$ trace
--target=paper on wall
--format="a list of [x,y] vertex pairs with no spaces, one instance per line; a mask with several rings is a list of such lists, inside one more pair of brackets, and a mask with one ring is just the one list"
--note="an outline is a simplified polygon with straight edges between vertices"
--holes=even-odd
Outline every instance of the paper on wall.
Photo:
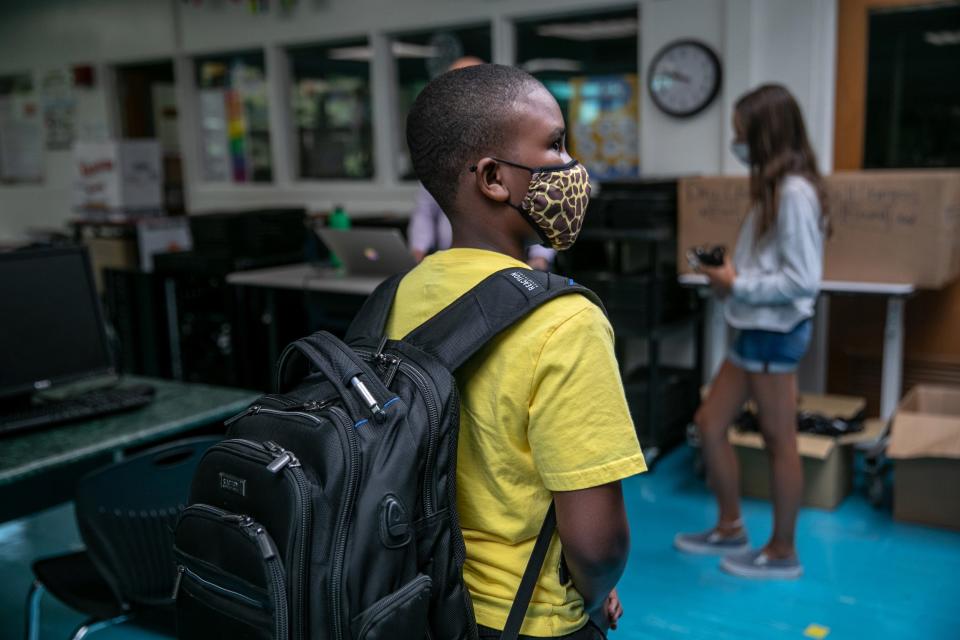
[[36,99],[31,95],[13,95],[0,96],[0,181],[9,182],[34,182],[43,180],[43,130]]

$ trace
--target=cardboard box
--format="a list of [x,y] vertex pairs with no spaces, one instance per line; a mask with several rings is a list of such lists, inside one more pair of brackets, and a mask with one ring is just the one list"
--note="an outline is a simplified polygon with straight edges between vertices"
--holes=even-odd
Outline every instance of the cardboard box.
[[138,265],[137,245],[135,239],[130,237],[92,237],[84,240],[84,243],[88,248],[95,279],[96,288],[99,294],[104,294],[103,270],[108,268],[115,269],[136,269]]
[[[884,425],[879,421],[867,420],[863,431],[838,438],[802,433],[798,434],[798,447],[803,466],[804,478],[803,506],[825,509],[835,509],[851,491],[853,476],[853,463],[852,444],[869,441],[880,437]],[[741,491],[743,495],[764,499],[771,497],[769,461],[761,434],[755,433],[744,433],[731,428],[729,438],[734,447],[740,463],[741,475]],[[862,412],[866,404],[864,399],[852,397],[807,395],[800,398],[799,409],[814,412],[830,417],[853,418]]]
[[902,400],[895,415],[887,455],[895,460],[894,475],[894,518],[901,520],[960,530],[960,387],[941,387],[929,385],[920,385],[913,388]]
[[140,269],[145,272],[153,272],[155,254],[188,251],[193,248],[193,240],[187,216],[169,217],[164,216],[139,220],[136,225],[137,231],[137,250],[140,261]]
[[[824,279],[845,281],[907,283],[924,288],[940,288],[960,275],[960,171],[878,171],[837,173],[827,177],[828,206],[833,233],[826,245]],[[684,254],[691,246],[723,244],[733,249],[741,223],[749,207],[749,183],[746,177],[699,177],[680,179],[678,189],[679,232],[678,237],[678,268],[683,274],[690,271]]]
[[74,201],[75,208],[82,211],[96,210],[130,213],[159,213],[163,206],[163,168],[160,144],[157,140],[122,140],[102,142],[77,142],[74,147],[76,178]]

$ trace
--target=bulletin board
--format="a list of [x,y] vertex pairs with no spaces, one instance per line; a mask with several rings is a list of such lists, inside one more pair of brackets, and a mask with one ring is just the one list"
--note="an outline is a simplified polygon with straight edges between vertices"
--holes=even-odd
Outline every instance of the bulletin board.
[[639,119],[638,79],[636,74],[618,75],[581,76],[570,79],[571,90],[568,128],[573,134],[569,136],[569,148],[572,155],[586,165],[593,179],[609,179],[637,177],[640,168],[638,127]]

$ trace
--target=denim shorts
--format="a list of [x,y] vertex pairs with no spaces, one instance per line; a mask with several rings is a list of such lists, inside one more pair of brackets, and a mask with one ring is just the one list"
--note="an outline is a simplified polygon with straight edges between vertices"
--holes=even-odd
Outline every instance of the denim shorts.
[[812,332],[812,322],[807,318],[787,333],[763,330],[739,330],[735,336],[729,356],[730,361],[735,365],[747,371],[755,373],[792,373],[796,371],[810,344]]

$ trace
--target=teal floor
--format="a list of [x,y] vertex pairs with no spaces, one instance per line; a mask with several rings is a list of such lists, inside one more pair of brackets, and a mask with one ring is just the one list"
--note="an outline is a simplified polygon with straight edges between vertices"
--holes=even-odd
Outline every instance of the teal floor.
[[[960,534],[893,522],[888,511],[873,510],[859,494],[849,497],[837,512],[803,511],[799,524],[799,550],[807,573],[801,581],[781,583],[750,582],[720,573],[715,559],[685,556],[671,550],[671,538],[676,531],[705,528],[713,513],[712,500],[699,479],[691,473],[692,453],[684,447],[665,458],[653,472],[625,483],[634,543],[629,565],[619,588],[626,612],[621,629],[611,635],[614,640],[661,638],[750,640],[772,638],[888,639],[960,639]],[[79,547],[70,506],[53,509],[32,518],[0,525],[0,638],[22,638],[23,601],[31,580],[28,566],[33,559]],[[41,638],[66,638],[81,618],[48,598],[43,605]],[[754,541],[762,541],[770,529],[770,507],[766,502],[746,501],[745,519]],[[94,634],[94,638],[148,639],[158,637],[127,626]]]

